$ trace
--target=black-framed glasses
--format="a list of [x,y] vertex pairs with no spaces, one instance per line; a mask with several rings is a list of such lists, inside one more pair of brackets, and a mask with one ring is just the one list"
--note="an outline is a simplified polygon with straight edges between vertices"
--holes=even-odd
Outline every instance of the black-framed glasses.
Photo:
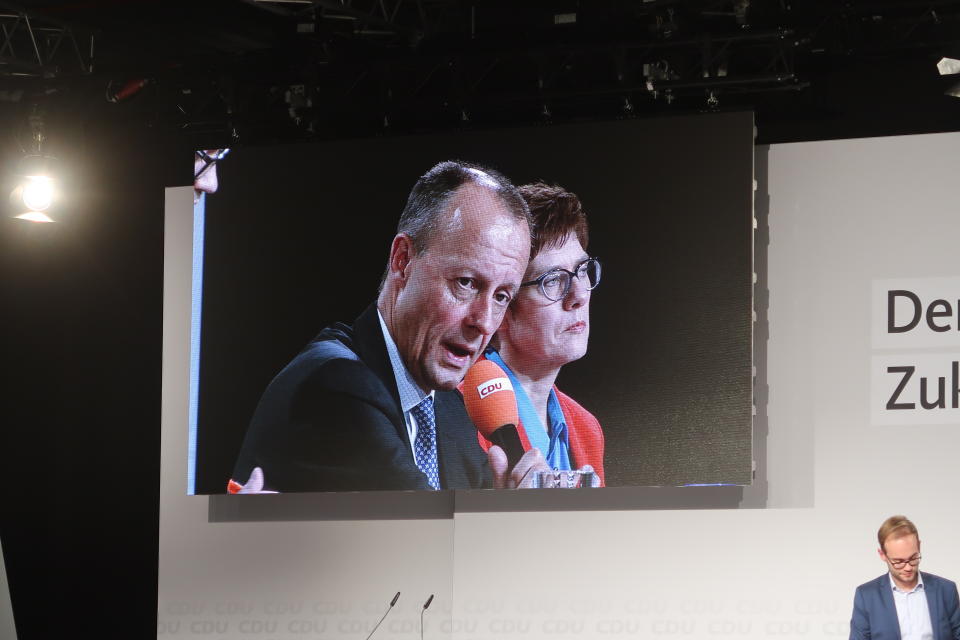
[[213,154],[209,154],[204,150],[197,150],[195,154],[203,163],[202,167],[196,171],[194,179],[196,180],[208,170],[213,165],[221,160],[230,152],[229,148],[215,150]]
[[546,272],[535,279],[527,282],[521,283],[521,287],[537,285],[541,293],[548,299],[552,301],[559,301],[565,298],[569,292],[573,279],[576,278],[585,284],[588,290],[594,289],[600,283],[601,269],[601,264],[597,258],[591,257],[578,264],[573,272],[562,268],[556,268]]
[[920,561],[922,556],[918,554],[917,555],[905,560],[895,560],[888,557],[887,559],[894,568],[899,569],[903,568],[907,564],[914,567],[918,565]]

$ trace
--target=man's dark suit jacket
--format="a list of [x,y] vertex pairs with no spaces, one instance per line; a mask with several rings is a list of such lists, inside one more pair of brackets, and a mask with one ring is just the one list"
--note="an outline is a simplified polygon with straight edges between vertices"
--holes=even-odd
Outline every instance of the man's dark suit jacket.
[[[267,387],[255,412],[233,472],[233,479],[244,484],[255,466],[263,468],[266,489],[284,492],[431,489],[424,474],[415,465],[395,380],[375,305],[370,306],[351,327],[340,322],[323,330]],[[434,394],[441,489],[487,488],[493,484],[485,453],[478,445],[476,431],[465,410],[459,391],[438,391]]]
[[[901,640],[899,623],[890,582],[889,574],[885,574],[858,587],[855,594],[853,613],[850,627],[850,640]],[[957,588],[954,582],[929,573],[921,572],[935,640],[960,640],[960,605]]]

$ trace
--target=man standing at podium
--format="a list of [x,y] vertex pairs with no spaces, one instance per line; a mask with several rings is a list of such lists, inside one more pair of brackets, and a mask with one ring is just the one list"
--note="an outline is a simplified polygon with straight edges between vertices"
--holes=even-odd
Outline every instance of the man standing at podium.
[[952,581],[918,570],[921,558],[919,534],[914,524],[903,515],[895,515],[885,520],[878,531],[879,555],[888,568],[888,572],[856,588],[849,640],[960,640],[960,603],[956,584]]

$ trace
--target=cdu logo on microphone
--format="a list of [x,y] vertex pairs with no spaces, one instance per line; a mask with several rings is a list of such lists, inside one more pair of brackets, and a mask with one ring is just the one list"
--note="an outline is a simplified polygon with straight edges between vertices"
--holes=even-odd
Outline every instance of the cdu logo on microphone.
[[486,381],[477,386],[477,391],[481,399],[484,399],[490,395],[499,391],[514,391],[508,377],[496,377]]

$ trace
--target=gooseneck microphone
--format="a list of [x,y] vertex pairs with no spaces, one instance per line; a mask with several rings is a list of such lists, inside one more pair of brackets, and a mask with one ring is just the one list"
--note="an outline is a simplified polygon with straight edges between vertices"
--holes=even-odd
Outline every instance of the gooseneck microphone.
[[434,598],[434,594],[430,594],[430,595],[423,605],[420,616],[420,636],[421,640],[423,640],[423,617],[425,612],[432,602]]
[[393,598],[390,603],[387,609],[381,618],[372,630],[365,640],[369,640],[380,625],[392,609],[398,600],[400,596],[400,591],[398,591]]
[[463,392],[466,410],[479,431],[491,443],[500,446],[507,455],[509,469],[512,469],[524,454],[524,449],[517,430],[519,419],[515,394],[509,378],[502,368],[490,360],[480,360],[469,369],[464,379]]

